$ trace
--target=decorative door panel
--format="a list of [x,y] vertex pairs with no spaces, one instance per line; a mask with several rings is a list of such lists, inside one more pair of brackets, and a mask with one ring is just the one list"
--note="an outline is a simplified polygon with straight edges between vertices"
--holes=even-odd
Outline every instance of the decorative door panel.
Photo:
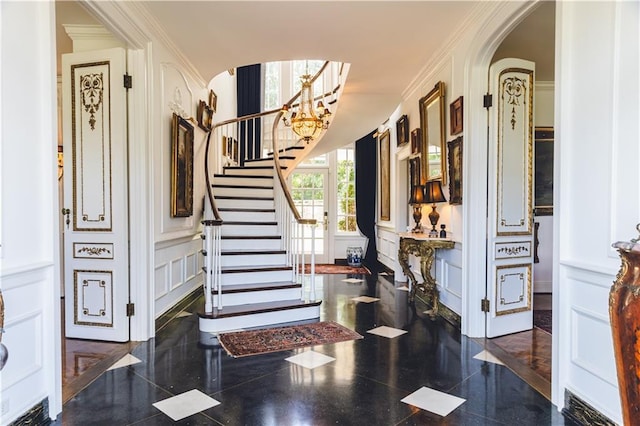
[[490,116],[489,135],[489,208],[487,284],[485,311],[488,307],[486,332],[488,338],[530,329],[533,325],[532,298],[533,196],[533,159],[534,63],[518,59],[503,59],[493,64],[490,70],[490,92],[493,104],[489,109]]
[[506,315],[526,311],[531,309],[531,265],[527,264],[520,264],[516,265],[509,265],[497,266],[495,274],[496,281],[495,284],[496,294],[495,296],[496,316]]
[[129,319],[126,312],[129,299],[128,259],[127,170],[127,96],[122,77],[126,74],[126,50],[121,48],[63,55],[63,74],[62,85],[64,153],[70,161],[64,161],[64,229],[65,331],[67,337],[114,341],[129,341]]
[[80,270],[74,270],[74,323],[78,325],[112,327],[114,315],[113,308],[113,276],[112,271],[108,271],[90,270],[86,271]]
[[533,119],[533,70],[518,68],[508,68],[500,71],[497,84],[497,143],[498,149],[497,178],[497,223],[496,230],[498,235],[531,235],[532,213]]
[[73,202],[72,207],[73,226],[75,231],[110,231],[112,227],[112,214],[111,203],[112,199],[111,174],[111,118],[109,114],[111,107],[110,79],[112,70],[110,60],[91,63],[83,63],[71,65],[71,101],[72,109],[71,128],[73,179]]

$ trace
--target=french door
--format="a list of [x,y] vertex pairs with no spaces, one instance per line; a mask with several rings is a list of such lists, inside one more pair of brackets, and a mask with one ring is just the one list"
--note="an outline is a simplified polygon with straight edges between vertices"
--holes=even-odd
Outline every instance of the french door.
[[124,342],[129,340],[129,274],[127,168],[127,92],[123,85],[123,77],[126,73],[126,50],[122,48],[67,54],[62,57],[63,140],[64,148],[64,201],[63,208],[65,307],[65,337]]
[[[316,219],[318,224],[315,227],[315,259],[316,263],[329,263],[329,212],[327,188],[328,188],[328,169],[297,169],[290,176],[290,186],[295,205],[303,218]],[[304,235],[303,244],[305,255],[310,255],[312,246],[312,236],[311,229],[307,228]]]
[[489,144],[489,190],[487,266],[487,292],[485,305],[486,317],[486,337],[494,337],[531,329],[533,325],[533,275],[533,148],[534,74],[535,64],[524,60],[507,58],[496,62],[490,68],[490,92],[493,98],[493,105],[490,109]]

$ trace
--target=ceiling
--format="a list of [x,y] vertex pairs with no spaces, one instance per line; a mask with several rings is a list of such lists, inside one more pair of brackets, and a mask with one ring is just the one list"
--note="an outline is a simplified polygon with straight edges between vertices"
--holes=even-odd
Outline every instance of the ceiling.
[[[402,94],[420,73],[425,65],[460,28],[480,3],[472,1],[285,1],[184,1],[148,1],[139,3],[149,16],[193,65],[205,81],[228,69],[243,65],[281,60],[302,59],[320,59],[350,63],[350,70],[337,113],[322,143],[322,151],[326,152],[354,141],[367,134],[388,118],[402,100]],[[545,2],[522,23],[503,44],[510,48],[496,53],[518,56],[518,51],[541,56],[524,58],[535,60],[539,79],[553,60],[553,2]],[[97,22],[74,1],[57,1],[56,6],[58,29],[58,52],[71,51],[70,42],[60,24],[88,24]],[[541,24],[551,28],[551,32],[534,29]],[[532,44],[542,47],[530,48]]]

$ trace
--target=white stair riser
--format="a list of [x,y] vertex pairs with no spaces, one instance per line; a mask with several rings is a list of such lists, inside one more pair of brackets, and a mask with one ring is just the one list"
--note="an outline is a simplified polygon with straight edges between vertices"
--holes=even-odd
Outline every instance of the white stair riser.
[[222,244],[221,247],[223,251],[239,251],[245,249],[276,250],[280,250],[282,246],[282,243],[280,239],[262,239],[242,240],[238,240],[230,239],[228,240],[222,240]]
[[219,211],[220,215],[224,221],[233,221],[256,222],[276,222],[276,217],[275,212],[266,212],[258,211],[254,212],[248,211]]
[[214,197],[227,196],[252,197],[269,198],[273,198],[274,194],[273,188],[251,188],[229,187],[213,187]]
[[291,281],[293,274],[291,270],[278,270],[274,271],[247,272],[227,273],[221,273],[221,281],[223,286],[228,285],[255,283],[263,283],[278,282]]
[[273,199],[264,200],[248,199],[220,199],[216,198],[216,206],[219,208],[244,208],[267,209],[274,209],[274,203]]
[[241,255],[221,255],[221,263],[222,267],[241,267],[241,266],[249,268],[257,266],[282,265],[286,263],[286,254],[254,254],[249,253]]
[[248,167],[241,169],[232,169],[226,173],[236,175],[259,176],[273,176],[273,169],[255,168]]
[[[222,295],[222,301],[223,311],[225,306],[234,306],[255,303],[256,301],[263,302],[275,302],[285,300],[301,299],[301,288],[292,288],[288,289],[269,290],[249,292],[225,294]],[[219,306],[218,301],[218,296],[214,295],[214,306]]]
[[248,315],[215,319],[199,318],[199,331],[209,333],[218,333],[227,331],[251,328],[290,322],[308,320],[319,318],[320,314],[320,306],[311,306],[309,307]]
[[233,176],[215,176],[213,183],[215,185],[224,185],[247,186],[254,186],[273,187],[274,180],[272,176],[266,177],[244,177],[235,175]]
[[223,222],[221,231],[221,235],[226,236],[248,235],[255,236],[273,236],[278,235],[278,229],[277,225],[262,225],[240,224],[229,224]]
[[274,163],[274,162],[272,158],[263,158],[265,159],[254,160],[250,160],[252,161],[245,162],[245,165],[249,167],[265,167],[263,166],[269,167],[273,167]]

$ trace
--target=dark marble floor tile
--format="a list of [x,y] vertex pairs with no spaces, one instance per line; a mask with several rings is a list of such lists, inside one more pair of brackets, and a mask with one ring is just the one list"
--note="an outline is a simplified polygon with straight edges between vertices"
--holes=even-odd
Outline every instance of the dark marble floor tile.
[[152,404],[174,395],[161,389],[150,382],[138,376],[126,367],[106,372],[64,405],[62,413],[62,424],[66,426],[107,425],[124,425],[136,422],[160,413]]
[[557,410],[547,399],[504,366],[486,363],[480,371],[462,382],[449,392],[454,395],[468,400],[458,409],[464,413],[469,413],[510,425],[553,425],[562,420],[562,416]]
[[406,418],[412,413],[412,407],[399,401],[408,394],[400,390],[355,374],[353,370],[344,364],[336,365],[330,364],[311,370],[293,365],[286,369],[277,371],[270,375],[218,393],[211,396],[222,403],[218,406],[204,412],[224,424],[261,425],[393,425]]
[[443,426],[504,426],[504,424],[493,420],[476,415],[471,413],[467,413],[457,410],[444,417],[438,415],[427,411],[417,409],[417,412],[404,421],[397,425],[410,426],[440,425]]
[[210,417],[200,413],[193,415],[177,421],[175,421],[163,413],[159,414],[128,425],[129,426],[167,426],[171,425],[186,426],[211,426],[222,425]]
[[[364,339],[240,358],[231,358],[212,335],[199,332],[197,315],[175,317],[160,329],[155,338],[138,345],[130,352],[143,362],[103,374],[64,406],[62,416],[55,424],[74,425],[166,425],[330,425],[569,425],[550,402],[506,367],[473,359],[483,348],[484,342],[462,336],[458,330],[443,320],[433,321],[424,314],[425,306],[407,304],[408,293],[398,289],[392,280],[378,276],[361,276],[362,283],[344,283],[345,275],[325,275],[317,278],[323,301],[320,320],[335,321],[360,333]],[[151,405],[155,402],[196,388],[219,401],[220,405],[176,422]],[[424,386],[467,399],[465,403],[445,417],[402,403],[401,399]],[[285,358],[310,349],[334,357],[335,361],[311,370],[286,362]],[[368,333],[373,327],[386,326],[406,330],[406,334],[390,339]],[[531,364],[535,357],[526,350],[524,341],[511,348]],[[379,301],[372,303],[357,302],[352,299],[359,296],[377,297]]]
[[[229,356],[224,349],[219,346],[214,348],[205,348],[193,342],[188,344],[180,344],[173,347],[156,352],[154,346],[147,346],[147,352],[142,356],[150,362],[136,364],[129,367],[139,375],[172,393],[176,394],[196,389],[208,394],[217,392],[226,387],[233,386],[263,376],[279,369],[286,368],[289,364],[283,359],[295,353],[291,351],[287,351],[235,359]],[[138,356],[145,348],[138,348],[133,355]]]

